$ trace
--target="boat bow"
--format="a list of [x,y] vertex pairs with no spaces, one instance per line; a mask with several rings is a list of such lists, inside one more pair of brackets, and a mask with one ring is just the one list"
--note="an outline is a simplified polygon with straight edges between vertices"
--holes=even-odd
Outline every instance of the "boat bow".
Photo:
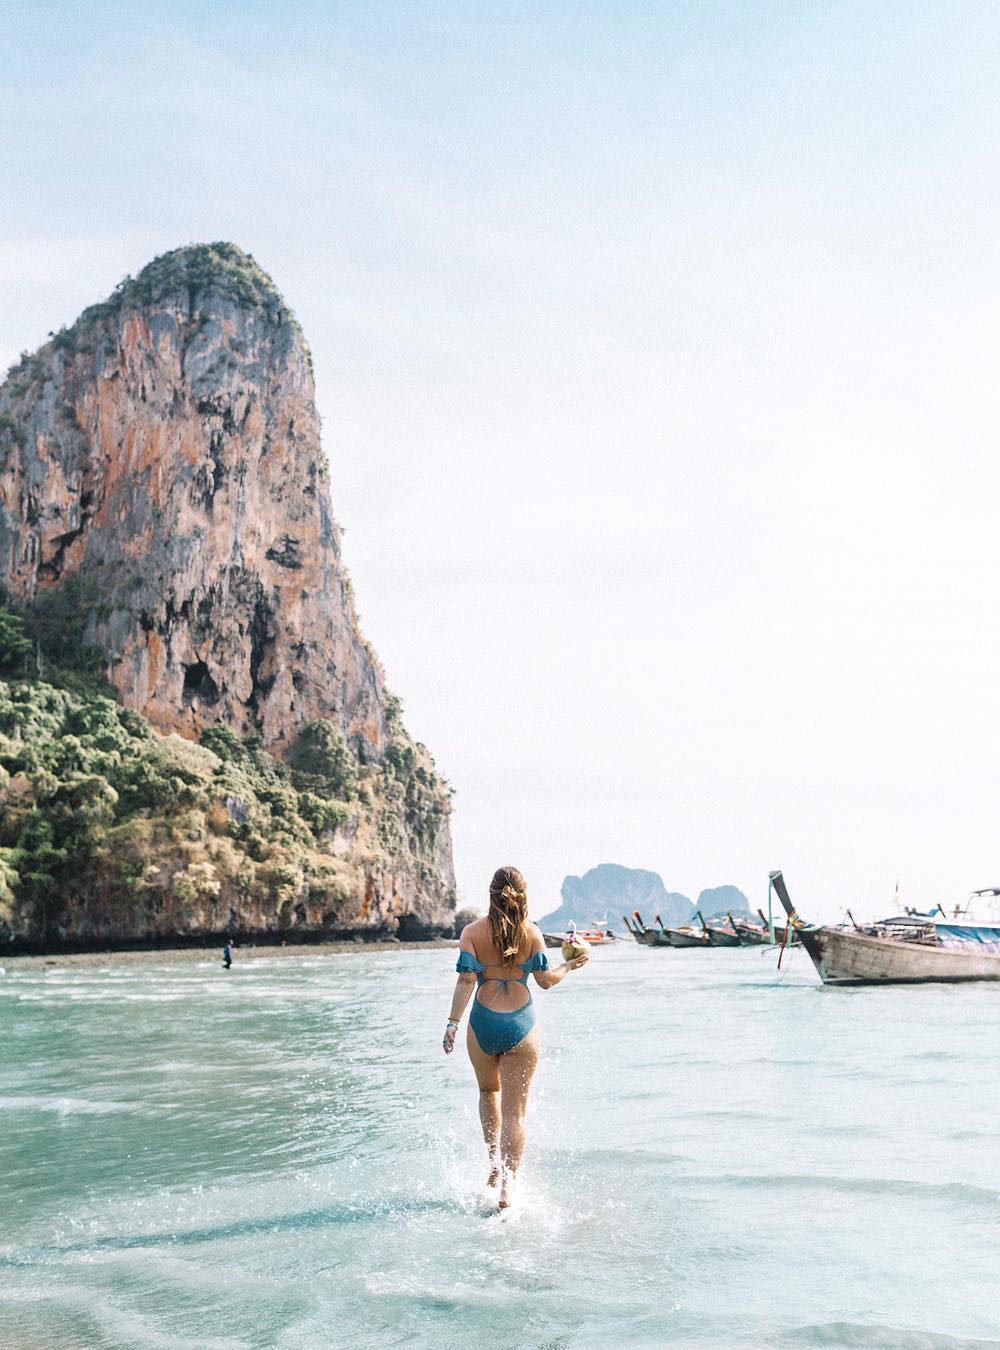
[[824,983],[842,985],[1000,980],[1000,955],[991,954],[988,945],[982,941],[944,946],[938,938],[930,942],[890,936],[883,930],[865,931],[804,923],[791,902],[781,871],[770,873],[771,883],[788,917],[788,927],[796,932]]

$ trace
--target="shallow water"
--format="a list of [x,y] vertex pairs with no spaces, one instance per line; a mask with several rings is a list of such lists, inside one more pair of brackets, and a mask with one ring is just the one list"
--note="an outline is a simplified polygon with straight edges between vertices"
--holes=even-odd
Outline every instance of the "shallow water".
[[371,1347],[866,1346],[897,1349],[1000,1345],[995,1293],[1000,1205],[999,1095],[991,1057],[1000,1033],[1000,988],[991,986],[821,990],[802,952],[778,976],[771,951],[651,952],[631,944],[601,953],[555,992],[535,991],[544,1049],[530,1110],[528,1156],[517,1208],[501,1216],[487,1202],[473,1078],[463,1052],[446,1059],[438,1048],[453,981],[452,950],[239,960],[227,975],[215,961],[49,969],[11,964],[0,980],[0,1242],[0,1345],[7,1347]]

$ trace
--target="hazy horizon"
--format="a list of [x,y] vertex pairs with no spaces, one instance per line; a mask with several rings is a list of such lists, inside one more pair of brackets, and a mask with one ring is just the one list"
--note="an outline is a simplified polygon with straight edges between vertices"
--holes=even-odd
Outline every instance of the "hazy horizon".
[[888,912],[898,878],[903,903],[925,905],[1000,881],[993,780],[997,714],[993,682],[998,395],[993,371],[1000,255],[996,242],[1000,10],[990,4],[743,4],[476,6],[191,4],[161,12],[124,4],[8,5],[0,22],[7,57],[0,247],[0,359],[3,369],[160,252],[191,241],[230,239],[256,256],[296,311],[312,348],[334,501],[362,620],[412,730],[456,789],[454,827],[460,904],[482,907],[493,868],[510,861],[526,872],[533,913],[554,909],[563,877],[608,861],[652,870],[683,894],[730,882],[765,905],[768,869],[782,867],[800,911],[811,917]]

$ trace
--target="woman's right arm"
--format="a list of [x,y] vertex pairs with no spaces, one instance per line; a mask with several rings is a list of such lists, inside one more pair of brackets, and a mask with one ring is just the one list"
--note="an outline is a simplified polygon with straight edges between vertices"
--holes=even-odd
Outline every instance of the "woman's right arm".
[[544,989],[550,989],[559,984],[571,970],[579,969],[589,961],[589,954],[585,953],[569,962],[564,961],[553,969],[534,971],[534,977],[538,985]]
[[[559,984],[571,970],[576,970],[586,964],[589,958],[589,953],[585,952],[580,956],[569,961],[565,961],[556,967],[543,970],[537,970],[533,972],[534,978],[539,987],[546,989],[552,988]],[[532,925],[533,948],[532,954],[545,951],[545,944],[541,932],[536,926]]]

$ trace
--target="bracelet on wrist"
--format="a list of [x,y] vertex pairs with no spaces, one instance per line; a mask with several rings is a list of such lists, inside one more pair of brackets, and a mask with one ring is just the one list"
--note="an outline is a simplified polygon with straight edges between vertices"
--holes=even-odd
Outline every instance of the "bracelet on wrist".
[[459,1022],[457,1019],[453,1019],[449,1018],[447,1022],[447,1026],[453,1026],[457,1028],[459,1026]]

